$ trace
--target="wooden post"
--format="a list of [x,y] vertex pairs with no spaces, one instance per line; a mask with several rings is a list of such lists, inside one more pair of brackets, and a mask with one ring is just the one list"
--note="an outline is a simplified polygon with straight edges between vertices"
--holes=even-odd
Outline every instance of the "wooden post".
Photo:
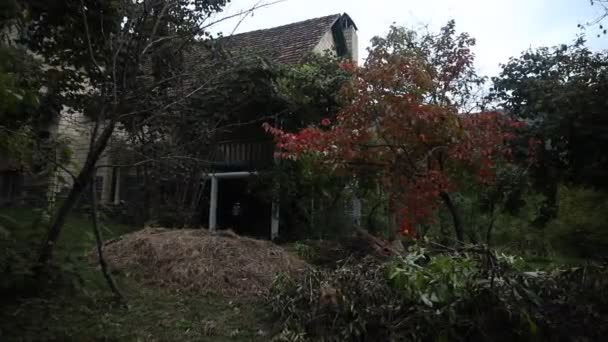
[[211,175],[211,187],[209,213],[209,231],[213,233],[216,231],[217,219],[217,213],[218,191],[218,179],[215,175]]
[[274,199],[272,203],[271,214],[271,232],[270,236],[271,240],[278,238],[279,232],[279,224],[280,204],[277,198],[275,201]]
[[[273,196],[271,210],[271,216],[270,239],[275,240],[279,235],[279,229],[280,201],[279,203],[280,195],[280,183],[278,179],[274,179],[273,190]],[[275,153],[273,153],[273,161],[275,168],[280,161]],[[275,116],[275,125],[276,123],[279,116]]]

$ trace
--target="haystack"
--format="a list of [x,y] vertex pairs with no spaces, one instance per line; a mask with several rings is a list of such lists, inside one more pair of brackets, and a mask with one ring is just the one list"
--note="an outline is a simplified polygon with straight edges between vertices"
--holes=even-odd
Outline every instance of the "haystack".
[[148,283],[164,286],[177,290],[191,290],[206,294],[215,294],[231,296],[264,294],[269,289],[275,276],[281,272],[296,274],[304,270],[308,264],[271,242],[242,237],[230,232],[211,234],[207,230],[148,228],[125,236],[106,245],[105,249],[106,259],[112,270],[129,275],[133,274]]

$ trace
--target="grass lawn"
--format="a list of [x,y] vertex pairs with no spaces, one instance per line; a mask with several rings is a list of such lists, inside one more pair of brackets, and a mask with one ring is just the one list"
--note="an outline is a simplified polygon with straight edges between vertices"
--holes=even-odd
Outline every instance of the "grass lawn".
[[[42,295],[32,298],[0,298],[0,341],[257,341],[269,340],[269,318],[263,305],[253,299],[236,301],[226,298],[198,295],[194,293],[181,293],[139,283],[132,279],[119,276],[115,277],[128,302],[128,308],[116,303],[105,283],[97,266],[86,256],[94,248],[94,237],[86,215],[75,214],[68,219],[56,251],[56,258],[67,262],[78,274],[71,283],[51,287]],[[35,220],[37,214],[28,209],[2,209],[0,215],[10,216],[20,224],[25,225]],[[109,239],[131,231],[135,228],[124,225],[109,224],[103,229],[104,238]]]

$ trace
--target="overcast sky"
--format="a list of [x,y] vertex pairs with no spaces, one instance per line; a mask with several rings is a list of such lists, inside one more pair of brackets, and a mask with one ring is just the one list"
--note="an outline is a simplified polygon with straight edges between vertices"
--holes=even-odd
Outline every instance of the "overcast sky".
[[[599,8],[591,7],[588,0],[287,0],[259,10],[242,20],[236,29],[236,33],[278,26],[294,22],[337,13],[347,12],[358,26],[360,56],[365,57],[365,49],[374,35],[384,35],[393,22],[412,28],[417,28],[427,24],[434,31],[451,19],[456,19],[457,31],[466,31],[477,39],[476,55],[477,66],[481,74],[492,76],[499,71],[499,64],[507,61],[510,56],[516,56],[529,47],[552,46],[557,44],[571,42],[581,30],[577,28],[577,24],[584,24],[599,16]],[[588,44],[595,50],[608,48],[608,36],[596,37],[598,28],[587,28]],[[223,15],[235,14],[256,4],[260,0],[233,0]],[[214,31],[220,31],[227,35],[233,31],[238,19],[224,21],[215,27]]]

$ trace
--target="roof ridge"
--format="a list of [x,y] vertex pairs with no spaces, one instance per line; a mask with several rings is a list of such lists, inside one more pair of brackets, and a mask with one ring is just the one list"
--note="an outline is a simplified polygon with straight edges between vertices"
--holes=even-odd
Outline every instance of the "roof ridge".
[[329,18],[332,17],[339,17],[343,15],[341,13],[337,13],[335,14],[327,15],[319,17],[304,20],[287,24],[272,27],[243,32],[237,34],[233,34],[229,36],[223,37],[224,38],[236,37],[241,35],[254,33],[275,29],[282,28],[290,26],[297,25],[309,22],[316,21]]
[[305,55],[312,52],[327,32],[333,33],[331,39],[335,39],[332,29],[339,21],[346,18],[350,24],[353,20],[345,14],[335,13],[337,14],[328,15],[279,26],[240,33],[218,38],[229,49],[235,51],[245,51],[245,53],[252,53],[263,54],[271,60],[284,64],[290,64],[299,63]]

